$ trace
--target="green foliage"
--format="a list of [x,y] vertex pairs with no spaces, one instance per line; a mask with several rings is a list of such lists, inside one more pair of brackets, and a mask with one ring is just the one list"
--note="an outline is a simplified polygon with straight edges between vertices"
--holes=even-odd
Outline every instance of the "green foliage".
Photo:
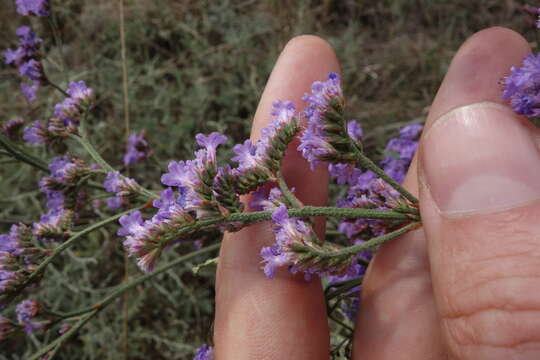
[[[169,159],[184,159],[192,154],[194,133],[220,131],[231,137],[230,145],[247,137],[250,123],[266,81],[280,50],[291,37],[305,33],[317,34],[331,42],[341,62],[348,108],[365,127],[367,151],[375,153],[398,128],[414,119],[423,118],[453,55],[461,43],[476,31],[494,25],[508,26],[526,34],[534,19],[521,12],[519,1],[479,0],[415,0],[354,1],[350,0],[272,0],[268,1],[236,0],[126,1],[126,33],[131,127],[135,130],[146,129],[155,155],[147,164],[135,166],[133,173],[142,184],[156,186],[161,172]],[[58,355],[60,359],[145,359],[190,359],[195,348],[212,338],[214,268],[203,268],[196,277],[191,270],[197,263],[187,263],[138,287],[127,295],[129,348],[124,349],[122,301],[117,301],[84,328],[78,336],[68,342]],[[97,93],[97,103],[89,127],[95,144],[110,163],[120,166],[125,144],[118,139],[125,138],[118,12],[117,1],[53,0],[63,42],[62,49],[55,47],[49,25],[43,21],[36,29],[45,40],[47,74],[57,83],[65,87],[67,80],[85,80]],[[123,253],[113,225],[92,234],[47,270],[43,285],[33,296],[56,310],[69,311],[86,307],[96,302],[123,279]],[[8,162],[0,155],[0,225],[5,233],[10,223],[35,221],[43,211],[43,197],[35,189],[41,174],[28,166]],[[53,104],[61,99],[47,89],[41,92],[35,109],[30,110],[18,90],[18,81],[13,70],[0,64],[0,121],[23,117],[28,123],[52,112]],[[19,340],[9,347],[0,348],[0,359],[22,359],[57,336],[50,333]],[[15,15],[14,4],[7,0],[0,3],[0,40],[4,47],[14,44],[15,28],[28,20]],[[36,148],[34,154],[49,160],[54,154]],[[165,254],[164,262],[185,250],[180,248]],[[139,272],[130,260],[130,272],[133,276]],[[68,71],[62,72],[62,53]],[[333,340],[337,345],[343,338],[337,336]]]

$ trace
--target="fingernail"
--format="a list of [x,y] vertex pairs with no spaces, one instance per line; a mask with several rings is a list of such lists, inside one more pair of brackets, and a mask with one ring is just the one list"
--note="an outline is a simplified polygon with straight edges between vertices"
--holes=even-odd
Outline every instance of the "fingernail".
[[425,136],[422,154],[425,182],[441,212],[448,214],[459,214],[496,211],[523,205],[540,197],[540,155],[531,135],[510,109],[499,104],[486,102],[457,108],[439,118]]

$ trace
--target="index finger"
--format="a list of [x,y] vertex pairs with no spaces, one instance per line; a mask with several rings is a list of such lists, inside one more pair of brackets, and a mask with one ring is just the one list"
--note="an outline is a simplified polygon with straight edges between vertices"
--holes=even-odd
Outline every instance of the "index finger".
[[[275,241],[269,223],[252,225],[235,234],[226,234],[221,249],[216,288],[216,313],[214,335],[216,356],[220,359],[328,359],[329,349],[329,335],[324,297],[319,279],[308,281],[281,271],[273,280],[267,279],[261,269],[260,248]],[[301,36],[290,41],[278,59],[261,99],[252,126],[251,139],[256,140],[271,118],[270,112],[273,100],[292,100],[301,111],[301,98],[310,88],[312,82],[326,78],[328,72],[339,71],[339,65],[333,50],[325,41],[313,36]],[[295,140],[290,146],[282,163],[283,174],[289,186],[294,187],[300,200],[307,205],[322,205],[326,204],[328,176],[325,169],[321,168],[311,171],[308,164],[296,149],[299,143]],[[324,232],[324,223],[319,219],[315,229],[320,237]]]

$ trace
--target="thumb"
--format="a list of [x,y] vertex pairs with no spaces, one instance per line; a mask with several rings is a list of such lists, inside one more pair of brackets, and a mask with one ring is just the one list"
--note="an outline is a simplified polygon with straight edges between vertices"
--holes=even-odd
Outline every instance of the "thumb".
[[443,339],[449,352],[449,358],[464,359],[540,359],[540,222],[540,155],[538,149],[539,131],[523,118],[517,116],[507,107],[499,104],[484,102],[457,108],[439,118],[423,137],[420,158],[420,205],[427,239],[434,293]]

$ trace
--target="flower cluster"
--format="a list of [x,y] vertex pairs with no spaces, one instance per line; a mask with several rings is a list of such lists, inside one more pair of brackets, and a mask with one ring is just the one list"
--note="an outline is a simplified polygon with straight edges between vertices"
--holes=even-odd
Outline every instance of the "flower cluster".
[[[302,114],[307,120],[307,126],[300,139],[301,143],[298,149],[311,165],[312,169],[320,162],[347,163],[353,159],[348,156],[349,151],[349,141],[344,141],[348,136],[346,127],[343,120],[343,108],[344,102],[339,75],[335,73],[330,73],[327,80],[323,82],[319,81],[314,82],[311,88],[311,93],[304,95],[303,100],[309,104]],[[355,123],[351,123],[350,128],[356,138],[357,134]]]
[[266,182],[275,180],[275,175],[280,167],[280,162],[287,147],[291,140],[299,131],[299,121],[295,112],[296,107],[291,101],[274,101],[271,113],[273,117],[268,126],[262,130],[260,139],[254,144],[248,139],[242,144],[235,145],[233,149],[235,155],[231,160],[238,163],[238,167],[234,169],[234,173],[239,182],[239,191],[243,194],[250,192]]
[[42,56],[39,51],[42,41],[43,40],[39,39],[29,26],[22,26],[16,30],[19,40],[19,47],[15,49],[7,49],[4,54],[6,64],[16,66],[19,72],[20,76],[29,81],[21,83],[21,89],[26,98],[30,101],[35,100],[37,91],[41,83],[45,82],[45,77],[41,61]]
[[517,113],[532,118],[536,117],[540,115],[540,93],[538,90],[540,87],[540,54],[536,55],[530,54],[525,58],[521,67],[511,67],[511,74],[503,79],[504,87],[503,98],[509,100],[512,107]]
[[47,0],[16,0],[17,11],[20,15],[25,16],[33,15],[42,17],[49,15],[49,6]]
[[26,299],[28,300],[24,300],[16,306],[16,310],[17,320],[20,324],[24,326],[26,333],[31,333],[37,330],[43,329],[47,324],[47,322],[43,322],[37,321],[37,318],[40,314],[42,310],[41,305],[35,300]]
[[[243,206],[240,202],[239,195],[255,190],[267,182],[275,180],[280,166],[280,162],[289,143],[299,130],[294,104],[288,102],[276,101],[272,110],[273,118],[268,127],[262,130],[261,139],[254,144],[250,141],[234,146],[235,155],[232,160],[240,164],[233,169],[229,166],[219,167],[216,160],[216,149],[227,141],[226,137],[216,132],[207,135],[199,134],[195,138],[201,148],[195,152],[195,158],[191,160],[169,162],[168,172],[162,175],[161,180],[168,188],[163,191],[159,200],[154,201],[153,205],[159,210],[150,220],[143,221],[140,211],[124,216],[119,220],[122,225],[118,235],[126,236],[124,243],[130,256],[136,257],[139,265],[144,271],[151,271],[164,246],[173,240],[189,234],[188,228],[194,221],[215,218],[220,218],[243,211]],[[242,224],[224,222],[216,227],[221,230],[237,230]]]
[[[359,207],[385,210],[394,208],[399,205],[399,195],[396,190],[379,178],[371,171],[363,172],[359,169],[355,169],[352,176],[347,179],[348,188],[346,197],[339,199],[337,203],[339,207],[355,208]],[[423,127],[419,124],[411,124],[401,129],[399,137],[390,140],[385,149],[385,156],[381,163],[382,169],[396,181],[402,183],[418,146],[418,137]],[[379,220],[351,219],[340,223],[339,230],[355,243],[360,242],[371,237],[383,235],[387,230],[385,222]]]
[[28,276],[34,269],[38,260],[47,252],[35,246],[32,241],[32,232],[30,228],[23,224],[15,224],[11,226],[9,234],[0,234],[0,308],[6,297],[17,292]]
[[[394,208],[399,205],[399,193],[370,171],[362,172],[358,169],[354,169],[353,175],[347,179],[348,189],[346,197],[338,200],[338,207],[352,207],[373,208],[382,210]],[[402,183],[418,146],[418,138],[423,126],[419,124],[411,124],[401,129],[399,136],[390,140],[385,149],[385,156],[381,163],[383,170],[397,182]],[[388,223],[379,220],[357,219],[346,219],[339,224],[338,230],[346,235],[352,245],[358,245],[373,237],[384,235],[388,230]],[[356,256],[356,257],[348,271],[338,276],[332,276],[327,279],[330,284],[349,280],[358,279],[364,275],[366,267],[357,261],[369,261],[373,254],[368,250]],[[342,312],[352,320],[358,310],[359,304],[359,294],[361,285],[348,291],[345,299],[341,305]]]
[[310,278],[318,269],[314,266],[307,266],[301,262],[294,250],[294,246],[301,245],[311,247],[316,246],[319,242],[311,227],[305,221],[288,217],[287,206],[281,205],[272,212],[272,220],[274,224],[275,242],[271,247],[264,247],[260,250],[264,265],[263,269],[266,276],[272,280],[278,267],[287,266],[291,273],[296,273],[304,270],[306,278]]
[[80,181],[92,170],[82,160],[74,158],[64,157],[55,157],[49,165],[50,174],[41,178],[39,186],[41,190],[47,197],[47,206],[50,210],[42,216],[39,222],[33,224],[35,236],[44,241],[57,240],[63,240],[67,235],[67,230],[76,215],[76,211],[79,207],[78,203],[80,199],[78,188]]
[[54,116],[48,120],[46,125],[39,121],[35,121],[29,126],[25,128],[23,138],[28,144],[35,145],[49,144],[58,147],[62,144],[62,138],[73,133],[77,133],[80,120],[83,113],[91,108],[94,100],[93,90],[86,85],[84,81],[70,82],[66,93],[69,95],[63,101],[55,105]]
[[214,360],[214,353],[213,348],[205,344],[206,345],[202,345],[199,349],[197,349],[195,356],[193,360]]
[[141,187],[134,179],[122,176],[117,170],[113,172],[108,172],[106,179],[104,183],[105,190],[112,193],[115,193],[115,197],[109,198],[107,201],[107,206],[112,209],[117,209],[123,206],[128,202],[130,197],[136,196],[141,191]]
[[143,161],[150,157],[152,153],[148,142],[144,138],[146,132],[142,131],[138,133],[132,133],[128,138],[127,151],[123,159],[124,165],[128,165],[138,163]]

